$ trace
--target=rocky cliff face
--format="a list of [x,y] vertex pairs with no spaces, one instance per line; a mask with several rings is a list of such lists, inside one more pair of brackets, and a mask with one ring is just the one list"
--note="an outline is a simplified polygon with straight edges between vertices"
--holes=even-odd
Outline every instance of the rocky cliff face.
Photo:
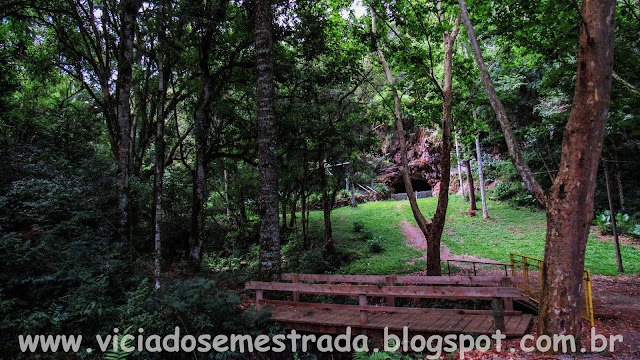
[[[439,133],[425,128],[415,128],[407,140],[409,167],[414,190],[420,191],[429,190],[437,191],[439,187],[441,154],[441,138]],[[406,192],[402,178],[401,156],[399,143],[394,127],[386,127],[379,130],[382,141],[383,139],[382,151],[385,155],[385,159],[392,164],[382,169],[378,175],[377,181],[388,183],[395,193]]]

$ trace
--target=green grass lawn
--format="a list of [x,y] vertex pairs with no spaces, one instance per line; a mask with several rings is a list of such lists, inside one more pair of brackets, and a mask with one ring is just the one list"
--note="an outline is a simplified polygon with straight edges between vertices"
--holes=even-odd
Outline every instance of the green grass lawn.
[[[405,219],[415,225],[408,201],[384,201],[361,204],[356,208],[345,207],[334,210],[332,216],[335,242],[339,248],[355,254],[359,258],[341,270],[345,273],[362,274],[404,274],[424,269],[425,265],[424,261],[418,261],[413,266],[406,263],[411,260],[421,256],[421,252],[404,245],[405,238],[400,229],[400,223]],[[521,208],[515,209],[510,207],[505,203],[488,201],[489,220],[482,219],[480,210],[474,218],[462,212],[468,210],[468,205],[458,196],[451,196],[447,216],[447,220],[442,240],[450,249],[453,254],[467,254],[509,263],[510,252],[541,258],[544,254],[544,247],[546,224],[544,212]],[[616,275],[617,271],[614,248],[612,243],[597,241],[592,233],[587,246],[585,268],[591,270],[592,274]],[[372,233],[374,237],[383,236],[384,252],[377,254],[369,252],[366,242],[361,240],[361,234],[354,232],[353,225],[354,221],[362,221],[364,228]],[[640,250],[629,245],[621,245],[621,249],[625,274],[640,274]],[[418,200],[425,217],[430,218],[435,210],[436,198]],[[311,226],[316,231],[322,231],[322,211],[311,212]]]

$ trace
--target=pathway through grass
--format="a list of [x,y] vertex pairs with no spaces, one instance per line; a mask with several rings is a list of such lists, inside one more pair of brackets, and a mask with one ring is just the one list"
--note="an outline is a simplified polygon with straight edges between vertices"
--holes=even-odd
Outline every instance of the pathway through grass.
[[[411,261],[422,256],[421,252],[407,246],[400,225],[405,220],[415,225],[408,201],[386,201],[362,204],[357,208],[344,207],[333,211],[334,235],[338,247],[354,254],[359,258],[343,269],[343,273],[368,274],[405,274],[424,269],[426,264],[421,259],[410,266]],[[513,252],[534,257],[543,258],[546,226],[545,212],[526,209],[513,209],[505,203],[489,201],[488,206],[491,219],[484,220],[480,215],[472,217],[465,213],[469,206],[457,196],[451,196],[445,229],[442,240],[452,253],[458,255],[465,254],[509,263],[509,253]],[[595,274],[617,275],[613,243],[598,241],[593,233],[587,246],[585,267]],[[354,221],[362,221],[364,228],[376,238],[382,236],[385,251],[376,255],[369,252],[365,241],[361,240],[361,234],[353,231]],[[626,274],[640,274],[640,249],[623,244],[621,250]],[[418,202],[426,217],[432,217],[436,204],[436,198],[420,199]],[[312,212],[311,216],[312,226],[318,229],[322,226],[322,212]]]

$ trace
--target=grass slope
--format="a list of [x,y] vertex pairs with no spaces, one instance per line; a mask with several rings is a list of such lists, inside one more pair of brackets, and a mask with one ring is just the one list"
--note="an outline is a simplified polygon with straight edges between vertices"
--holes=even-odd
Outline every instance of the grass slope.
[[[338,247],[356,254],[359,258],[343,269],[342,273],[363,274],[404,274],[424,269],[425,265],[424,261],[418,261],[412,265],[406,264],[411,260],[421,256],[420,252],[405,245],[405,238],[400,229],[400,223],[405,219],[415,225],[408,201],[386,201],[362,204],[357,208],[342,207],[332,212],[334,238]],[[509,263],[509,253],[513,252],[534,257],[543,258],[546,224],[545,212],[511,208],[505,203],[489,201],[488,206],[490,219],[483,219],[480,211],[474,218],[462,212],[468,210],[468,206],[459,196],[451,196],[443,238],[443,243],[448,246],[453,254],[467,254]],[[617,275],[614,247],[612,243],[596,241],[593,233],[588,242],[584,267],[591,270],[593,274]],[[382,236],[385,250],[377,255],[369,252],[365,241],[361,240],[361,235],[353,231],[353,221],[362,221],[366,230],[371,231],[374,237]],[[640,250],[629,245],[621,245],[621,249],[625,274],[640,274]],[[419,204],[426,217],[430,218],[435,210],[436,198],[420,199]],[[317,231],[321,231],[322,223],[322,212],[311,212],[311,224]]]

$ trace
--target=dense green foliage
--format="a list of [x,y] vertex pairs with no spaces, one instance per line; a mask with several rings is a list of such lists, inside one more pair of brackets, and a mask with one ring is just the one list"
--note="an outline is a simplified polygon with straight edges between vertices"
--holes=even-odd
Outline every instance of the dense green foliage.
[[[192,334],[277,332],[263,323],[266,313],[255,317],[241,305],[241,282],[256,277],[259,236],[254,11],[251,1],[216,1],[172,0],[142,2],[135,18],[128,145],[119,140],[118,105],[121,57],[121,1],[15,1],[0,3],[0,354],[16,359],[18,334],[111,334],[113,327],[164,334],[181,325]],[[393,99],[372,49],[371,18],[349,1],[273,1],[276,109],[283,270],[309,273],[406,274],[425,268],[420,252],[407,246],[398,224],[412,219],[408,206],[399,202],[368,203],[328,211],[332,216],[333,242],[325,242],[322,212],[316,210],[349,203],[351,193],[344,188],[346,175],[352,184],[369,184],[393,161],[382,151],[397,140],[388,130],[393,123]],[[477,1],[468,1],[499,93],[511,117],[525,157],[540,183],[548,190],[557,172],[574,83],[579,16],[571,2],[537,1]],[[504,139],[483,91],[479,91],[478,74],[469,55],[468,40],[461,31],[454,50],[454,126],[466,158],[474,159],[474,139],[481,136],[485,160],[485,177],[491,181],[490,221],[466,216],[463,201],[452,198],[442,242],[455,254],[467,254],[505,261],[510,250],[543,257],[544,217],[507,158]],[[380,20],[377,39],[388,56],[401,96],[408,138],[427,126],[439,140],[442,102],[437,80],[442,78],[442,36],[458,11],[454,2],[401,1],[371,1]],[[633,237],[640,222],[640,91],[640,14],[630,1],[621,1],[618,10],[612,99],[603,152],[612,175],[613,198],[622,232]],[[587,247],[586,267],[598,274],[615,275],[613,246],[592,236]],[[122,148],[129,159],[127,230],[119,234],[118,170]],[[160,161],[163,165],[161,253],[154,254],[154,170]],[[608,233],[610,221],[603,173],[597,174],[596,224]],[[640,252],[624,244],[621,251],[627,273],[640,274]],[[189,265],[193,236],[199,232],[204,240],[202,261]],[[196,204],[198,165],[204,163],[204,203]],[[390,196],[389,184],[377,182],[373,187],[381,200]],[[154,289],[154,259],[161,264],[160,289]],[[434,213],[434,198],[419,201],[427,216]],[[196,130],[196,114],[202,109],[202,125]],[[153,355],[134,353],[131,358],[154,359]],[[440,145],[435,143],[433,157],[436,164]],[[205,216],[201,226],[196,221],[198,210]],[[156,133],[159,122],[166,128],[160,137]],[[164,146],[164,162],[155,158]],[[101,358],[84,352],[77,357]]]

